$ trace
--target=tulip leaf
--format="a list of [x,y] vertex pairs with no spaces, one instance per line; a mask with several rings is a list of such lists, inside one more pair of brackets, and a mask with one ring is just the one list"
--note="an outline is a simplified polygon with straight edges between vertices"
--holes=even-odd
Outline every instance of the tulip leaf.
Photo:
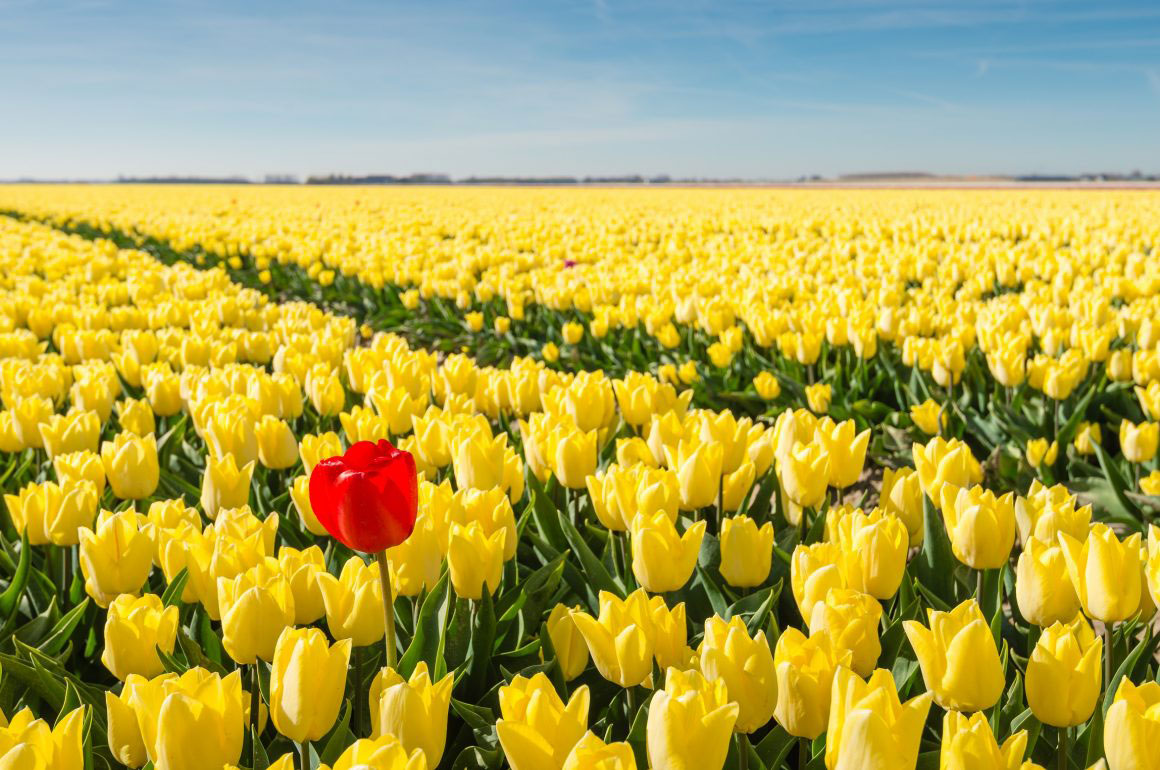
[[[582,570],[590,585],[596,592],[607,591],[615,595],[619,598],[625,598],[625,593],[612,578],[603,564],[594,554],[572,523],[562,511],[557,510],[557,519],[558,525],[564,534],[569,546],[579,559],[581,563]],[[595,607],[596,601],[590,601],[588,606]],[[590,596],[589,600],[595,600],[596,596]]]
[[7,619],[13,615],[19,603],[29,579],[29,572],[31,565],[31,555],[27,532],[22,535],[20,556],[16,571],[8,586],[0,596],[0,615]]
[[443,629],[438,615],[448,593],[449,573],[445,568],[439,581],[424,600],[415,627],[414,635],[404,654],[399,661],[398,672],[405,677],[409,677],[420,660],[426,661],[430,670],[436,670],[435,660]]
[[919,579],[919,590],[927,589],[945,603],[953,602],[953,575],[952,568],[956,562],[941,515],[934,506],[929,497],[923,495],[924,539],[921,552],[916,560],[915,569],[916,575]]
[[1102,705],[1102,712],[1105,717],[1114,700],[1116,692],[1122,679],[1130,674],[1140,659],[1146,652],[1150,653],[1154,646],[1154,642],[1152,629],[1149,624],[1145,629],[1144,636],[1132,651],[1118,667],[1112,677],[1111,681],[1106,684],[1104,699]]
[[1079,735],[1078,742],[1087,746],[1085,757],[1084,766],[1089,767],[1095,764],[1104,754],[1103,742],[1104,722],[1104,710],[1095,708],[1092,718],[1088,723],[1084,732]]
[[41,651],[48,655],[55,655],[62,650],[81,621],[89,605],[90,600],[87,596],[84,600],[59,619],[49,634],[38,646]]
[[466,676],[468,692],[475,693],[483,689],[487,672],[492,662],[496,627],[496,621],[491,593],[485,583],[480,600],[473,600],[471,623],[471,633],[466,664]]
[[756,745],[755,750],[767,768],[778,768],[782,767],[788,755],[798,743],[798,739],[786,732],[784,728],[776,724],[773,728],[760,743]]
[[456,758],[451,766],[451,770],[497,770],[502,764],[504,756],[500,749],[485,749],[478,746],[473,746],[464,749]]
[[565,697],[567,693],[567,687],[561,664],[556,653],[546,621],[541,623],[539,633],[541,655],[544,661],[551,664],[546,672],[561,697]]
[[648,767],[647,754],[647,723],[651,700],[645,700],[638,708],[631,720],[631,726],[626,741],[632,749],[636,760],[637,767]]
[[166,671],[180,675],[184,674],[191,667],[186,663],[182,663],[175,655],[166,652],[159,647],[155,645],[155,649]]
[[566,550],[568,546],[568,541],[558,522],[558,512],[544,488],[533,474],[528,473],[528,487],[531,499],[532,518],[541,537],[558,552]]
[[[1128,481],[1100,443],[1094,442],[1089,442],[1093,448],[1105,477],[1109,484],[1114,495],[1115,502],[1118,507],[1118,512],[1131,518],[1137,522],[1141,522],[1142,517],[1138,508],[1125,494],[1125,490],[1132,488]],[[1142,523],[1137,523],[1136,528],[1142,528]]]
[[188,569],[183,567],[173,578],[161,596],[163,606],[167,607],[172,606],[181,606],[182,601],[181,597],[183,593],[189,577]]

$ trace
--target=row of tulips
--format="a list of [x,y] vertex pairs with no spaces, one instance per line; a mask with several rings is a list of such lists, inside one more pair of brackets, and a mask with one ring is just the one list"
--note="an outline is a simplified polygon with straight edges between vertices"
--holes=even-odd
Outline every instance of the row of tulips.
[[[803,410],[785,412],[774,425],[694,410],[674,386],[640,374],[614,383],[598,373],[570,375],[524,360],[507,369],[479,368],[463,356],[439,361],[386,335],[353,349],[353,325],[303,308],[292,326],[249,295],[230,310],[183,286],[183,309],[140,313],[201,331],[196,342],[154,326],[155,353],[142,343],[115,290],[71,286],[92,327],[94,295],[117,320],[116,346],[85,348],[68,304],[43,338],[61,353],[22,350],[2,372],[9,423],[13,524],[32,543],[9,548],[14,583],[26,563],[15,614],[35,612],[54,585],[52,603],[12,636],[11,660],[22,698],[60,710],[76,701],[101,709],[106,738],[89,728],[84,739],[99,759],[176,768],[269,764],[288,741],[303,763],[387,767],[415,765],[629,767],[777,766],[791,756],[831,767],[908,767],[941,754],[943,763],[1004,767],[1050,753],[1073,763],[1106,753],[1113,768],[1138,760],[1147,717],[1150,635],[1137,637],[1152,608],[1141,538],[1118,538],[1059,486],[1036,486],[1021,500],[987,491],[983,469],[966,443],[939,438],[913,447],[913,468],[893,473],[872,512],[828,502],[833,494],[875,499],[858,489],[873,433]],[[388,488],[341,493],[340,426],[356,469],[372,455],[360,441],[391,439],[410,450],[422,476],[413,528],[392,529]],[[93,699],[96,610],[80,599],[80,586],[108,609],[103,659],[121,684],[118,707]],[[119,265],[97,279],[124,279],[140,305],[195,275],[178,268],[150,284]],[[86,428],[42,430],[65,402],[97,417],[99,453]],[[1094,645],[1105,644],[1104,710],[1084,712]],[[1039,580],[1040,604],[1073,590],[1076,606],[1049,623],[1022,605]],[[1066,697],[1045,695],[1032,679],[1058,685],[1073,641],[1085,660]],[[965,421],[937,404],[908,418],[946,433]],[[294,689],[302,671],[342,671],[324,686]],[[409,536],[372,564],[329,539],[373,553],[409,530]],[[1153,458],[1114,460],[1097,441],[1091,451],[1115,473]],[[374,652],[397,612],[401,634],[380,660]],[[171,382],[169,411],[146,383]],[[360,502],[342,513],[318,500],[349,497]],[[20,241],[52,239],[44,230],[21,225]],[[43,634],[57,658],[26,648]],[[383,586],[403,597],[382,615]],[[28,685],[43,668],[59,688]],[[95,256],[81,242],[67,242],[80,261]],[[1009,564],[1017,528],[1022,546],[1016,570]],[[22,405],[29,399],[47,399],[49,415]],[[138,690],[161,693],[160,707],[148,706]],[[1079,614],[1103,624],[1104,643]],[[110,639],[139,640],[118,654]],[[132,671],[137,660],[156,660],[154,670]],[[1062,699],[1072,722],[1053,716]],[[947,716],[929,716],[932,698]]]

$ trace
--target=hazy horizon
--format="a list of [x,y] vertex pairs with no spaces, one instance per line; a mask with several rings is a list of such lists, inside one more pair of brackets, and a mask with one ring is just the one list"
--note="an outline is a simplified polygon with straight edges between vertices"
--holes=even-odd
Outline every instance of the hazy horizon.
[[230,176],[445,173],[453,177],[643,176],[762,180],[892,171],[986,175],[1160,172],[1160,6],[1143,2],[991,2],[825,0],[814,3],[617,2],[521,3],[435,2],[419,5],[359,2],[222,3],[0,0],[1,119],[7,141],[0,143],[0,179],[114,179],[119,176]]

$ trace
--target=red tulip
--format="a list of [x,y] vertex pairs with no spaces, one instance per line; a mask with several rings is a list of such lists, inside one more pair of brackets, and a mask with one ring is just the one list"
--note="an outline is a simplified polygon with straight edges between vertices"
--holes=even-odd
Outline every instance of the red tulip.
[[397,449],[388,441],[382,440],[376,443],[365,441],[355,443],[344,454],[320,461],[311,472],[309,487],[310,502],[315,516],[331,535],[352,549],[368,553],[376,553],[400,544],[410,536],[415,525],[418,497],[416,466],[413,456],[408,452]]

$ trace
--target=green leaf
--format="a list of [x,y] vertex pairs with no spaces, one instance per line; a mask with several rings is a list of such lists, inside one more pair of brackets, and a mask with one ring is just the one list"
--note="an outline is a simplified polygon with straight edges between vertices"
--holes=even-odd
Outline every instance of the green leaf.
[[571,550],[576,554],[580,561],[582,569],[590,584],[597,591],[607,591],[623,599],[626,594],[613,579],[603,564],[595,555],[584,540],[580,533],[568,519],[564,512],[557,510],[557,521]]
[[333,765],[341,755],[343,751],[355,741],[355,737],[349,727],[352,711],[352,706],[350,700],[344,700],[342,715],[337,725],[332,730],[319,758],[321,764],[329,766]]
[[435,659],[443,629],[439,617],[439,611],[448,595],[449,573],[445,568],[440,580],[424,600],[415,627],[414,635],[405,653],[399,661],[398,672],[405,677],[409,677],[420,660],[426,661],[430,670],[436,670]]
[[28,581],[31,563],[30,558],[30,546],[28,540],[27,531],[22,535],[20,556],[16,571],[8,586],[0,596],[0,615],[7,619],[12,616],[18,606]]
[[920,591],[927,589],[945,604],[953,602],[953,566],[956,562],[941,515],[935,508],[929,497],[923,496],[924,526],[924,539],[922,549],[915,562],[915,571],[918,578]]
[[472,613],[471,638],[468,651],[466,676],[468,692],[477,693],[485,687],[487,672],[492,663],[496,626],[496,621],[491,593],[485,583],[481,598],[473,603]]
[[180,606],[182,602],[181,597],[189,578],[188,568],[182,568],[173,578],[162,595],[162,602],[165,607],[174,606]]
[[85,613],[89,606],[90,600],[87,596],[82,602],[60,618],[47,637],[37,645],[41,651],[48,655],[55,655],[63,649],[71,636],[83,618]]
[[1114,700],[1115,694],[1121,680],[1130,673],[1137,663],[1142,655],[1153,648],[1153,633],[1150,625],[1146,627],[1144,636],[1132,651],[1116,670],[1106,688],[1102,708],[1102,712],[1105,717]]

